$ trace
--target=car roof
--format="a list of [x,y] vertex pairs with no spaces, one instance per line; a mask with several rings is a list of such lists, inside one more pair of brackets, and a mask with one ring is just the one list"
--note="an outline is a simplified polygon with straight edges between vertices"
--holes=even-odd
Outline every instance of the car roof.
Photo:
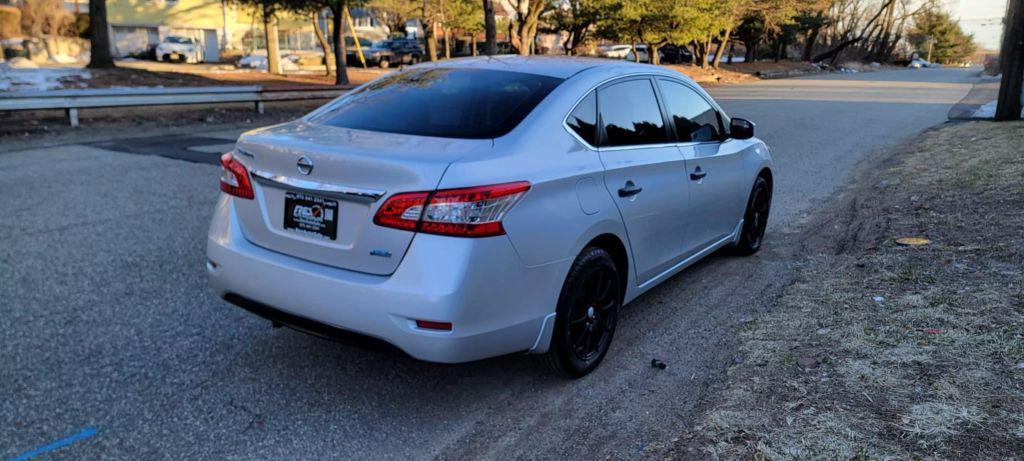
[[611,59],[562,56],[537,56],[497,55],[499,56],[483,57],[459,58],[428,63],[420,66],[427,67],[499,70],[534,74],[566,79],[586,70],[600,67],[603,71],[610,68],[621,68],[624,73],[633,73],[641,71],[657,74],[668,72],[655,66]]

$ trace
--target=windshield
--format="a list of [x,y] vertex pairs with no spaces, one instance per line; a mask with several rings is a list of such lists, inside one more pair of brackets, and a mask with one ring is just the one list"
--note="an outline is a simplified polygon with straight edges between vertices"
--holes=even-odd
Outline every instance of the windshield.
[[168,43],[179,44],[191,44],[192,42],[191,38],[182,37],[176,36],[168,36],[165,41]]
[[310,120],[315,123],[361,130],[439,137],[481,139],[498,137],[512,131],[563,79],[517,72],[474,69],[455,69],[437,68],[408,71],[383,78],[333,103]]

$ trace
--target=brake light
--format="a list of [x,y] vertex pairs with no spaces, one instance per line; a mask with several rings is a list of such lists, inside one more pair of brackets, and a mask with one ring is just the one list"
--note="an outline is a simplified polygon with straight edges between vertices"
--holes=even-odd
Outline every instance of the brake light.
[[254,199],[254,193],[248,173],[245,168],[240,162],[236,161],[231,153],[225,153],[220,158],[222,169],[220,180],[220,189],[227,194],[246,199]]
[[375,223],[382,226],[434,234],[467,237],[485,237],[505,234],[502,221],[505,215],[532,186],[526,181],[486,186],[441,190],[433,192],[418,192],[397,194],[389,198],[380,208],[374,218]]

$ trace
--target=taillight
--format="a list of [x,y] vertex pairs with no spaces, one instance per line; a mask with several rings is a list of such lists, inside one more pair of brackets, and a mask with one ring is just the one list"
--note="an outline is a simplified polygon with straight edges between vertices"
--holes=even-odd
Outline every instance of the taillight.
[[382,226],[434,234],[469,237],[485,237],[505,234],[502,222],[503,217],[519,200],[531,186],[528,182],[514,182],[495,185],[424,192],[403,193],[392,196],[381,206],[374,218],[375,223]]
[[220,180],[220,187],[221,191],[234,196],[246,199],[254,199],[254,192],[249,177],[248,173],[245,168],[240,162],[236,161],[231,153],[225,153],[220,158],[222,169]]

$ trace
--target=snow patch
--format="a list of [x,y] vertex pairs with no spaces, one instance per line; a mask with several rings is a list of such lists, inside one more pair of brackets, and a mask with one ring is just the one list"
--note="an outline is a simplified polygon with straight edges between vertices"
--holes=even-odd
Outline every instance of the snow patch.
[[0,64],[0,91],[43,91],[61,89],[65,87],[61,79],[72,77],[77,77],[81,79],[88,79],[92,77],[88,70],[76,68],[64,68],[40,67],[33,62],[23,58],[15,58]]
[[[996,111],[997,105],[997,101],[992,101],[979,107],[973,114],[973,118],[984,119],[991,119],[995,118]],[[1024,109],[1022,109],[1022,118],[1024,118]]]

